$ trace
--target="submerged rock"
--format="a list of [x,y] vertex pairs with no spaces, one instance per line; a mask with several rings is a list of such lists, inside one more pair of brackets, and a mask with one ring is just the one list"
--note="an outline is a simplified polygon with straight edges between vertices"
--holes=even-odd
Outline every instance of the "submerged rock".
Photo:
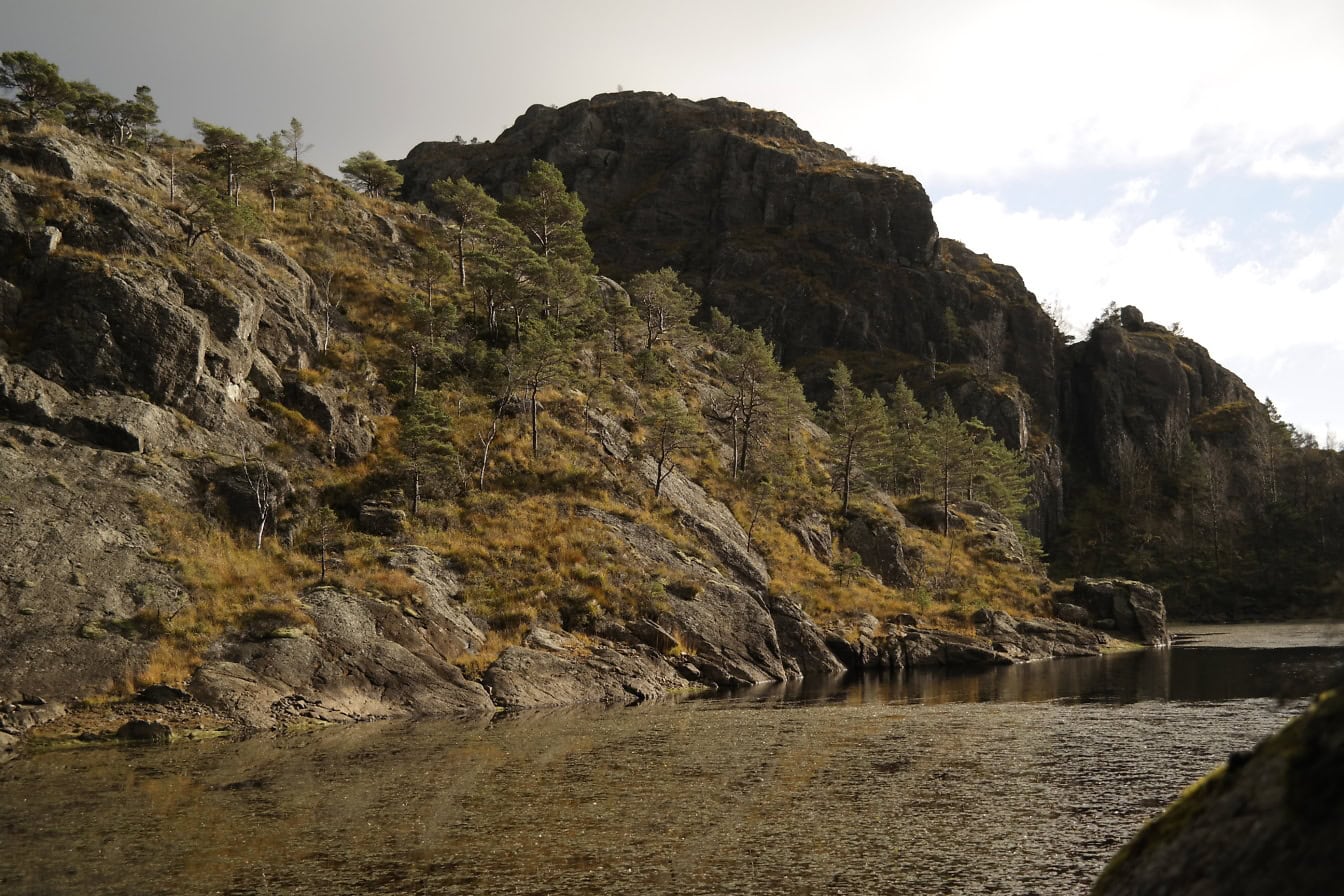
[[146,743],[166,743],[171,739],[172,733],[169,726],[160,722],[135,719],[125,723],[117,730],[115,737],[119,740]]

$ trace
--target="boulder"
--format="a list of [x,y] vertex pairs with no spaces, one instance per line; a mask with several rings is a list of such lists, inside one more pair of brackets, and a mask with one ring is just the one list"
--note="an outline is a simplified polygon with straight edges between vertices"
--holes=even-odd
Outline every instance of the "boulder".
[[780,650],[790,677],[828,676],[843,673],[846,667],[829,648],[825,637],[799,603],[787,597],[780,596],[769,598],[770,611],[776,629]]
[[400,536],[405,530],[408,520],[406,512],[401,505],[405,501],[386,497],[380,497],[367,500],[360,504],[358,519],[359,529],[368,534],[390,537]]
[[961,516],[968,520],[975,543],[982,555],[991,560],[1026,565],[1030,559],[1013,523],[1003,514],[986,504],[975,501],[958,501],[953,508]]
[[904,668],[906,659],[901,640],[903,631],[885,628],[878,619],[870,614],[860,614],[846,622],[834,622],[824,633],[827,648],[850,670],[896,670]]
[[832,543],[834,534],[827,518],[822,513],[812,512],[802,517],[788,520],[787,527],[797,538],[806,551],[819,561],[829,566],[833,562]]
[[934,666],[989,665],[1011,663],[1012,659],[994,648],[993,642],[985,638],[932,629],[905,632],[901,639],[905,654],[905,665],[910,668]]
[[1141,582],[1117,578],[1096,579],[1081,577],[1075,581],[1071,603],[1085,610],[1099,626],[1112,628],[1117,634],[1150,646],[1161,647],[1170,646],[1171,640],[1167,627],[1166,610],[1162,594],[1158,589]]
[[859,556],[865,567],[878,576],[885,585],[896,588],[913,587],[914,579],[906,564],[903,545],[898,524],[890,520],[879,518],[870,518],[855,512],[847,516],[840,540],[842,545]]
[[351,463],[367,455],[373,448],[375,434],[373,422],[355,406],[347,401],[342,401],[337,390],[327,386],[312,385],[292,378],[284,384],[284,403],[316,424],[327,434],[333,459],[343,464]]
[[336,720],[491,712],[493,705],[481,685],[465,678],[459,667],[446,659],[481,636],[474,629],[459,631],[453,618],[422,609],[414,616],[407,615],[398,604],[322,586],[305,593],[302,607],[313,622],[285,637],[219,641],[186,688],[198,701],[255,727],[270,728],[295,715]]
[[172,732],[169,726],[161,722],[133,719],[123,724],[115,734],[115,739],[143,743],[167,743],[171,738]]

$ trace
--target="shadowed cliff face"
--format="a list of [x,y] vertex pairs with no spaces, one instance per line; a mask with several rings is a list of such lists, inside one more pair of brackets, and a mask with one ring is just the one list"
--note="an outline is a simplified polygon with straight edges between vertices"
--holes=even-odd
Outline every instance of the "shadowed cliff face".
[[[1014,376],[1026,397],[995,426],[1009,443],[1017,443],[1023,415],[1034,428],[1053,434],[1056,424],[1054,361],[1058,336],[1015,271],[939,238],[927,194],[915,179],[894,169],[855,162],[835,147],[817,142],[785,116],[720,99],[695,102],[652,93],[606,94],[557,109],[534,106],[492,144],[422,143],[401,164],[409,199],[430,199],[429,185],[439,178],[465,176],[505,199],[514,193],[532,158],[555,163],[589,208],[586,230],[600,266],[618,279],[664,266],[673,267],[712,304],[748,328],[760,327],[813,392],[821,394],[837,348],[847,351],[863,384],[885,391],[899,375],[918,383],[933,361],[973,367],[978,381]],[[956,383],[934,383],[970,412],[990,402],[962,377]]]

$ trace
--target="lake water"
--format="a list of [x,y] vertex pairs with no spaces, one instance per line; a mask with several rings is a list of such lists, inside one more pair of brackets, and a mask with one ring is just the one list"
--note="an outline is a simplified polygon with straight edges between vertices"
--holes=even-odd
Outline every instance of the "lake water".
[[1148,818],[1233,751],[1248,749],[1293,716],[1344,665],[1344,625],[1204,627],[1181,632],[1176,648],[992,669],[979,674],[925,674],[761,689],[725,698],[520,714],[473,722],[448,720],[356,725],[292,736],[140,748],[100,748],[35,755],[0,768],[0,894],[726,894],[1082,894],[1110,855]]

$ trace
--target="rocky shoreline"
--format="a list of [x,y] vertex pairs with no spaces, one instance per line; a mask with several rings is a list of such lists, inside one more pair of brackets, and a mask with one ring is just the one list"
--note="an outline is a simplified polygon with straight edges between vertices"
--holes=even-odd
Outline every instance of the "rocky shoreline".
[[[154,741],[195,738],[219,732],[266,732],[313,725],[425,716],[474,716],[504,711],[594,703],[633,704],[691,690],[726,690],[851,672],[987,666],[1096,655],[1116,645],[1139,644],[1161,648],[1170,645],[1160,593],[1137,581],[1080,579],[1056,601],[1057,613],[1088,621],[1089,626],[1059,619],[1019,618],[982,608],[972,616],[973,633],[927,627],[908,613],[886,622],[867,615],[824,629],[816,625],[796,601],[748,593],[735,611],[758,625],[720,632],[717,643],[707,639],[704,628],[676,629],[672,608],[659,619],[607,624],[601,637],[536,626],[519,645],[505,648],[475,681],[444,657],[485,638],[453,595],[454,578],[430,552],[407,546],[398,558],[431,588],[415,610],[332,588],[312,588],[303,600],[313,626],[219,645],[182,689],[155,685],[126,700],[85,702],[29,695],[0,708],[0,757],[13,758],[26,738],[49,742]],[[678,599],[688,604],[707,599],[699,594]],[[712,619],[714,605],[696,609]]]

